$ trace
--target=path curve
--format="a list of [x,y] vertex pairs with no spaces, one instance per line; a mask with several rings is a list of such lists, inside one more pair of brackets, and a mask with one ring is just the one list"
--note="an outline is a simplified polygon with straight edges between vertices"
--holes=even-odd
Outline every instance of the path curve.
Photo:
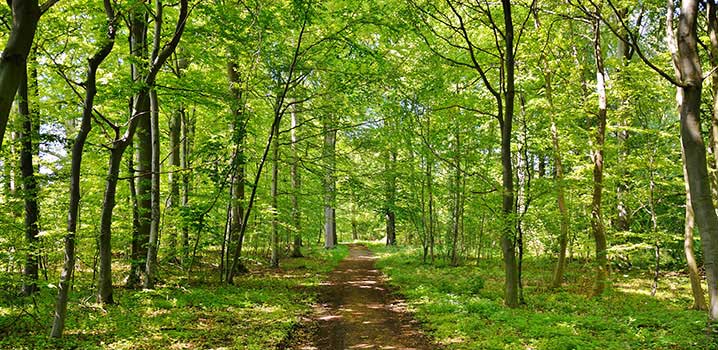
[[376,258],[364,245],[350,244],[348,257],[343,260],[332,273],[329,278],[320,288],[320,303],[316,308],[313,316],[316,326],[314,334],[306,339],[305,344],[294,346],[296,350],[363,349],[426,350],[437,349],[419,329],[419,325],[405,309],[403,300],[398,299],[388,289],[383,276],[374,266]]

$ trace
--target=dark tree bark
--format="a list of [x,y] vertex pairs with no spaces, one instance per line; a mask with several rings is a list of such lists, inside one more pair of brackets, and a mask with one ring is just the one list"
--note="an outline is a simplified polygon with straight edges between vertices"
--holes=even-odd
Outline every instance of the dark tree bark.
[[[232,201],[230,215],[231,215],[230,246],[233,244],[237,247],[235,250],[241,257],[244,235],[239,233],[244,222],[243,216],[244,212],[246,171],[245,148],[246,131],[247,123],[245,112],[245,104],[243,92],[241,85],[242,81],[239,74],[237,64],[230,60],[227,65],[227,72],[234,105],[232,109],[233,117],[233,133],[236,150],[234,163],[236,168],[233,180],[231,193]],[[238,269],[243,270],[245,269],[239,260]]]
[[[505,43],[504,51],[505,59],[503,63],[505,67],[505,86],[504,90],[505,108],[503,115],[499,115],[501,130],[501,147],[503,198],[502,210],[504,223],[501,241],[506,278],[505,279],[505,304],[512,308],[518,307],[518,276],[515,247],[514,234],[513,230],[516,211],[514,200],[513,170],[511,152],[511,141],[515,94],[515,63],[514,32],[510,0],[502,0],[505,28]],[[497,96],[497,103],[501,112],[501,99]]]
[[102,208],[101,215],[100,232],[98,241],[99,245],[100,269],[98,281],[98,285],[97,298],[99,303],[108,304],[114,304],[112,284],[111,259],[111,230],[113,210],[116,203],[116,190],[119,173],[119,169],[123,154],[129,143],[122,140],[113,142],[114,146],[111,150]]
[[385,208],[386,224],[386,245],[391,246],[396,245],[396,215],[395,211],[396,203],[396,159],[397,155],[395,149],[390,149],[386,162],[386,168],[385,179],[386,183],[385,192],[386,210]]
[[43,10],[38,4],[38,0],[16,0],[9,3],[13,19],[12,28],[5,47],[0,58],[0,150],[1,148],[9,118],[10,111],[17,91],[24,77],[26,78],[26,62],[33,42],[39,19]]
[[85,82],[86,89],[81,120],[80,129],[72,145],[69,193],[69,204],[67,226],[67,232],[65,236],[65,259],[58,286],[58,294],[51,333],[51,337],[58,338],[62,336],[65,324],[69,291],[71,284],[71,277],[74,272],[75,260],[75,242],[79,213],[80,191],[80,176],[84,145],[92,127],[92,116],[95,97],[97,93],[96,78],[98,68],[113,49],[115,38],[115,14],[110,0],[104,0],[104,7],[108,22],[107,39],[96,53],[89,59]]
[[34,119],[29,106],[28,82],[27,67],[24,68],[18,92],[18,115],[21,121],[21,127],[20,138],[21,142],[20,163],[23,189],[25,241],[27,245],[27,254],[23,272],[24,277],[22,289],[22,294],[28,296],[38,291],[37,284],[39,265],[39,245],[38,238],[39,230],[37,221],[39,213],[37,198],[37,181],[34,174],[33,155],[35,147],[33,146],[34,130],[33,125]]

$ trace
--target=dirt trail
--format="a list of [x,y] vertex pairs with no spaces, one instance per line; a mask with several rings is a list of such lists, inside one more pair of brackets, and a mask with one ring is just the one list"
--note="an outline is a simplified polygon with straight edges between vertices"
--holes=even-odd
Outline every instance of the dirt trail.
[[306,337],[301,344],[291,348],[298,350],[321,349],[367,349],[424,350],[437,349],[419,329],[418,325],[405,310],[403,302],[391,294],[384,282],[383,276],[374,266],[375,258],[364,245],[349,245],[350,251],[349,256],[340,263],[328,280],[320,288],[320,300],[322,304],[318,305],[313,316],[316,328],[312,335]]

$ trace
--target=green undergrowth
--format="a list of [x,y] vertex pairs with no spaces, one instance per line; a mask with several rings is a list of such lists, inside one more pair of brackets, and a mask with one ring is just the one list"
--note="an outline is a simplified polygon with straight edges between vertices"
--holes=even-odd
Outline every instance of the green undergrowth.
[[[73,291],[69,310],[65,337],[60,340],[48,339],[56,293],[56,289],[45,287],[33,298],[12,298],[0,301],[0,349],[125,349],[129,350],[170,349],[271,349],[281,343],[296,325],[300,317],[309,312],[317,294],[312,286],[317,285],[347,254],[347,247],[342,246],[330,251],[319,248],[304,249],[305,257],[282,260],[280,269],[269,269],[250,265],[251,272],[236,278],[234,286],[208,282],[190,284],[169,279],[160,287],[154,290],[129,290],[122,288],[115,288],[115,305],[103,306],[95,304],[91,291]],[[214,274],[214,271],[200,271],[199,274]]]
[[566,286],[558,290],[548,288],[552,265],[550,260],[530,259],[524,263],[524,289],[526,304],[517,309],[509,309],[503,305],[503,273],[501,261],[496,260],[456,267],[451,267],[437,260],[435,265],[423,264],[419,249],[387,247],[372,244],[371,249],[380,257],[376,266],[387,274],[391,284],[405,296],[410,307],[437,341],[449,349],[529,349],[538,350],[603,349],[718,349],[705,335],[707,313],[690,310],[690,287],[686,275],[669,273],[662,276],[657,297],[650,297],[651,276],[648,272],[635,271],[628,274],[617,272],[612,275],[612,287],[600,298],[589,297],[591,268],[575,263],[568,266]]

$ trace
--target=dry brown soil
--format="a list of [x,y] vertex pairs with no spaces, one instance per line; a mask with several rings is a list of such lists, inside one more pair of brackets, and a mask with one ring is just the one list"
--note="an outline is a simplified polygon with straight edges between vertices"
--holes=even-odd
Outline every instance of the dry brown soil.
[[438,349],[419,329],[419,324],[406,311],[403,301],[388,289],[383,276],[374,266],[375,258],[364,245],[349,245],[349,256],[341,262],[326,282],[321,285],[319,291],[321,303],[316,306],[311,322],[312,326],[297,331],[294,335],[293,344],[289,348],[297,350],[322,349],[372,349],[419,350]]

